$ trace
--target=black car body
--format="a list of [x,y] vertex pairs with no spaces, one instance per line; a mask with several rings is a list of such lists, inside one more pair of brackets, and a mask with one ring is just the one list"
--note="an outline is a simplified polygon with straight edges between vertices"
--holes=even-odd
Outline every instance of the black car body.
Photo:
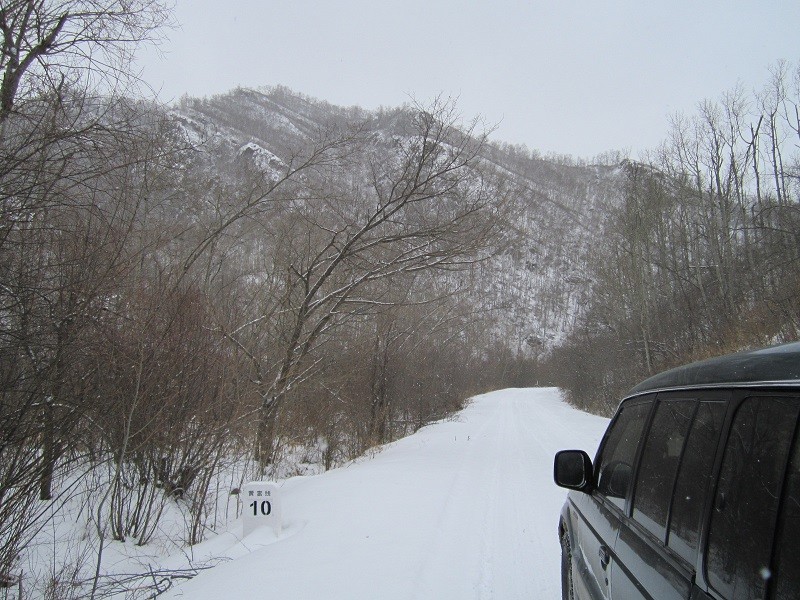
[[584,451],[570,450],[557,453],[553,472],[557,484],[570,489],[558,527],[562,548],[562,598],[632,600],[639,599],[800,599],[800,342],[698,362],[657,375],[636,386],[622,401],[601,442],[594,462]]

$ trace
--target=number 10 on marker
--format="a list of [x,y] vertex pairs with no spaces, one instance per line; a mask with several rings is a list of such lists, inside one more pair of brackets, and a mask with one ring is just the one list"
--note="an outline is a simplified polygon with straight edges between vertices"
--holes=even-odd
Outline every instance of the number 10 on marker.
[[260,514],[266,516],[270,515],[272,511],[272,507],[270,502],[266,500],[259,502],[255,500],[249,504],[253,511],[253,516],[257,516]]

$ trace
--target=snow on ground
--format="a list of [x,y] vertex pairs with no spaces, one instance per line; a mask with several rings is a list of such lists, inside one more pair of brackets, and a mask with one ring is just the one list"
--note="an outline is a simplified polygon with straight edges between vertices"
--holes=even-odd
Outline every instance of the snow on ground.
[[[504,390],[476,397],[455,419],[433,424],[369,457],[320,475],[293,478],[280,483],[284,531],[277,537],[264,527],[241,540],[241,520],[232,522],[229,531],[191,549],[197,559],[221,555],[228,560],[171,590],[164,598],[217,599],[221,598],[342,599],[412,599],[521,598],[553,599],[560,598],[559,549],[556,522],[566,494],[552,483],[552,457],[558,449],[581,448],[594,454],[608,420],[575,410],[563,402],[556,388]],[[175,556],[174,568],[187,557]]]

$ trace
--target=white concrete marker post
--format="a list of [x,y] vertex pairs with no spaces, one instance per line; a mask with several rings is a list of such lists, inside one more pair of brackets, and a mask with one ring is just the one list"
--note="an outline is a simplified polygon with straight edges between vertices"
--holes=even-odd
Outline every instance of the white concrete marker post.
[[258,527],[266,526],[271,527],[276,536],[281,534],[281,510],[278,486],[274,483],[262,481],[248,482],[242,487],[241,498],[243,505],[243,535],[247,536]]

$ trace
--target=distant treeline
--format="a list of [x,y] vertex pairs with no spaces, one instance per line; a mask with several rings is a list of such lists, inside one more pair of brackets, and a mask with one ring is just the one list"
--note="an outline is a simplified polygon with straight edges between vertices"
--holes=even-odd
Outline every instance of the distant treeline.
[[608,414],[627,390],[643,377],[682,363],[745,348],[797,340],[800,333],[800,66],[780,62],[773,67],[769,81],[760,91],[749,93],[739,86],[716,101],[703,101],[693,116],[676,116],[672,122],[668,139],[643,162],[626,162],[621,204],[607,220],[594,249],[594,260],[588,263],[591,299],[568,337],[540,364],[531,368],[566,390],[572,403]]

